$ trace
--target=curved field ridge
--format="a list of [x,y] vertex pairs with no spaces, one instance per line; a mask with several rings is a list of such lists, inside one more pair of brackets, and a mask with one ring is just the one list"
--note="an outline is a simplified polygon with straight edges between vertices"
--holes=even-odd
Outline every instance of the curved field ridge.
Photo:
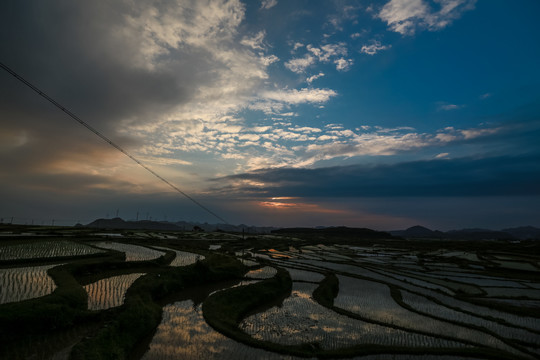
[[88,294],[88,310],[103,310],[108,309],[122,305],[124,301],[125,294],[128,289],[140,276],[145,275],[142,273],[131,274],[116,276],[103,279],[85,286],[84,287]]
[[176,255],[174,259],[170,264],[170,266],[177,267],[192,265],[198,261],[202,261],[206,258],[202,255],[194,253],[177,250],[161,247],[156,247],[154,248],[167,251],[174,251]]
[[235,341],[214,330],[205,321],[202,315],[201,305],[195,306],[192,300],[188,300],[167,305],[163,310],[163,316],[160,324],[147,352],[143,356],[143,360],[183,359],[234,360],[243,360],[260,359],[264,360],[293,359],[301,359],[291,356],[286,356],[251,347]]
[[105,249],[114,250],[125,253],[126,257],[126,261],[143,261],[154,260],[165,254],[163,252],[156,250],[137,245],[127,244],[115,242],[99,242],[92,244],[98,247]]
[[64,240],[49,241],[31,242],[0,246],[0,261],[29,259],[42,258],[49,258],[73,256],[81,256],[95,254],[104,252],[104,251],[81,243]]
[[271,342],[284,345],[293,345],[314,344],[324,350],[333,350],[362,345],[371,345],[421,347],[454,348],[465,348],[469,345],[458,342],[412,333],[354,319],[336,313],[316,303],[312,298],[312,293],[318,285],[307,283],[293,283],[292,295],[286,299],[281,307],[274,307],[264,312],[247,317],[240,324],[240,328],[257,340]]
[[52,268],[60,265],[51,265],[30,267],[16,268],[0,269],[0,304],[12,302],[16,302],[39,297],[51,294],[55,290],[56,286],[52,278],[48,275],[47,271]]

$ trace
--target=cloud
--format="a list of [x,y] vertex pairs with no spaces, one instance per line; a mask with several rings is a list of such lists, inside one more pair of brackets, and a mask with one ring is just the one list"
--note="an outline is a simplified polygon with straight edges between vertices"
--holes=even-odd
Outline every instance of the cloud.
[[317,103],[323,103],[328,101],[332,97],[337,96],[337,94],[334,90],[328,89],[313,89],[303,88],[299,90],[294,89],[290,90],[268,91],[261,93],[261,96],[263,99],[275,101],[288,104]]
[[286,68],[287,68],[291,71],[297,73],[301,73],[305,72],[306,68],[307,68],[315,63],[315,58],[309,55],[304,56],[306,57],[300,58],[295,58],[288,61],[284,64]]
[[[245,108],[264,87],[268,78],[267,67],[279,59],[268,51],[264,31],[253,33],[241,32],[240,26],[245,16],[245,6],[239,1],[206,0],[202,1],[189,0],[124,2],[77,2],[66,5],[64,1],[54,0],[47,3],[31,0],[24,3],[14,3],[7,17],[3,12],[0,30],[6,37],[17,39],[0,50],[3,61],[135,156],[158,166],[166,164],[197,167],[198,160],[193,153],[227,152],[232,148],[255,141],[255,136],[235,137],[243,128],[238,119],[227,116]],[[18,177],[38,180],[42,175],[54,172],[68,177],[84,173],[102,174],[123,189],[124,178],[118,176],[117,167],[127,167],[126,177],[138,173],[127,158],[35,95],[4,73],[0,88],[0,157],[3,164],[11,164],[12,182]],[[182,176],[179,172],[163,170],[174,179]],[[133,176],[130,182],[150,183]],[[29,31],[20,33],[20,25]],[[68,15],[58,18],[59,11]]]
[[336,44],[327,44],[320,47],[315,47],[311,45],[307,45],[307,50],[314,54],[318,59],[319,61],[324,62],[329,62],[333,57],[342,56],[346,56],[348,52],[345,43],[338,43]]
[[226,185],[227,191],[234,191],[241,194],[244,190],[238,180],[267,184],[259,189],[269,196],[324,197],[408,197],[481,196],[540,196],[540,189],[537,185],[540,181],[540,158],[536,156],[515,157],[507,156],[482,158],[437,159],[426,161],[416,161],[385,165],[364,165],[342,166],[312,169],[283,168],[267,169],[215,179],[216,183],[237,185],[230,187]]
[[271,8],[277,5],[278,1],[276,0],[262,0],[260,9],[262,9],[266,10]]
[[426,29],[430,31],[436,31],[444,28],[460,17],[466,11],[473,9],[477,0],[436,0],[438,10],[434,10],[425,0],[391,0],[382,7],[377,16],[382,20],[386,22],[390,30],[397,32],[403,35],[414,35],[416,31]]
[[349,70],[353,63],[353,59],[346,59],[348,51],[345,43],[342,42],[334,44],[327,44],[317,47],[309,44],[305,47],[308,53],[301,58],[294,58],[285,63],[285,66],[290,70],[296,73],[304,73],[307,68],[313,65],[318,61],[324,63],[329,63],[331,62],[335,64],[338,71],[345,71]]
[[364,53],[370,55],[374,55],[379,52],[385,50],[389,49],[392,45],[382,45],[381,42],[375,40],[369,45],[363,45],[360,51],[362,53]]
[[315,80],[324,76],[326,75],[322,72],[319,73],[319,74],[308,77],[306,80],[307,83],[310,84]]
[[259,31],[255,36],[251,37],[245,37],[241,40],[241,44],[249,47],[256,50],[264,50],[265,46],[263,45],[263,41],[266,34],[265,31]]
[[353,60],[351,59],[347,59],[342,58],[334,60],[334,62],[336,65],[336,69],[339,71],[348,71],[353,64]]
[[465,106],[463,105],[452,104],[441,102],[440,101],[438,108],[438,110],[447,111],[457,110],[462,108]]

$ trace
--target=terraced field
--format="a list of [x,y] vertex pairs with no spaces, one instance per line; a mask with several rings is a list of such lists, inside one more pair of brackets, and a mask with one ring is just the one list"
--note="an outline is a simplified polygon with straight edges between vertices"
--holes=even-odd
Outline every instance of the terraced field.
[[[310,241],[271,235],[253,239],[254,244],[274,242],[280,247],[254,246],[235,235],[226,238],[221,234],[208,234],[194,241],[181,234],[145,237],[137,234],[138,242],[123,236],[120,241],[57,239],[28,239],[0,244],[0,313],[2,342],[0,358],[61,358],[70,359],[101,358],[96,353],[114,351],[122,358],[163,359],[297,359],[302,358],[405,359],[540,359],[540,271],[536,254],[495,251],[489,246],[467,249],[447,249],[425,244],[416,248],[384,240],[354,244]],[[216,289],[206,289],[215,282]]]

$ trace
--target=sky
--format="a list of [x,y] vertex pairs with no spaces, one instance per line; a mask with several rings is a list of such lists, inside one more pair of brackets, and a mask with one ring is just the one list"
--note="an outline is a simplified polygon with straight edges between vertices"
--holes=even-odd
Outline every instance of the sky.
[[[440,230],[468,228],[498,229],[527,225],[540,227],[540,30],[538,23],[540,4],[537,0],[504,1],[500,0],[122,0],[110,1],[34,0],[6,0],[0,6],[0,61],[50,96],[152,170],[229,223],[263,226],[350,226],[386,230],[403,229],[417,224]],[[3,222],[73,224],[117,215],[125,219],[182,220],[215,223],[222,221],[171,188],[7,73],[0,69],[0,217]]]

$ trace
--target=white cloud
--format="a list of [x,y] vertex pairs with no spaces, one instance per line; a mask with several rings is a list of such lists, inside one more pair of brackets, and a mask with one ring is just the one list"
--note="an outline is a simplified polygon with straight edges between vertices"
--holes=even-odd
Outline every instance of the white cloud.
[[451,104],[447,103],[439,103],[438,109],[444,111],[448,111],[457,110],[464,107],[464,105]]
[[322,72],[319,73],[319,74],[308,77],[306,80],[307,83],[310,84],[315,80],[324,76],[326,75]]
[[352,65],[353,64],[353,60],[351,59],[347,59],[342,58],[334,60],[334,62],[336,65],[336,69],[339,71],[348,71]]
[[315,63],[315,58],[309,55],[307,55],[303,58],[298,58],[292,59],[285,63],[285,67],[286,67],[291,71],[297,73],[303,73],[306,69],[308,67]]
[[425,0],[390,0],[381,10],[378,14],[379,18],[387,23],[390,30],[406,35],[414,35],[417,29],[426,29],[430,31],[437,31],[451,24],[453,20],[458,19],[465,11],[473,9],[477,0],[435,0],[438,6],[438,10],[433,10]]
[[303,45],[305,44],[298,42],[296,42],[293,47],[292,52],[294,52],[298,49],[305,46]]
[[289,130],[294,131],[296,131],[308,133],[318,133],[322,131],[321,129],[312,127],[298,127],[294,128],[289,128]]
[[264,50],[263,41],[266,34],[265,31],[261,31],[252,37],[245,37],[241,40],[241,44],[253,48],[251,49],[260,50]]
[[265,56],[261,56],[259,59],[262,65],[266,67],[275,62],[279,61],[279,58],[276,56],[272,54],[273,55]]
[[448,158],[449,154],[450,153],[444,152],[446,153],[440,153],[434,157],[437,159],[446,158]]
[[307,45],[307,50],[311,52],[322,62],[329,62],[331,57],[346,56],[348,51],[345,43],[339,43],[337,44],[328,44],[324,45],[319,48],[315,47],[311,45]]
[[[305,47],[310,52],[302,58],[294,58],[284,64],[290,70],[296,73],[303,73],[310,66],[314,64],[318,61],[325,63],[333,62],[336,66],[336,69],[340,71],[347,71],[353,65],[353,60],[344,58],[347,55],[348,51],[345,43],[341,42],[336,44],[326,44],[319,47],[316,47],[310,44]],[[321,74],[310,77],[306,80],[309,83],[320,77]]]
[[288,104],[315,103],[323,103],[328,101],[332,97],[336,96],[337,94],[334,90],[328,89],[313,89],[303,88],[299,90],[294,89],[290,90],[266,91],[261,94],[261,97],[264,99],[271,100]]
[[260,9],[269,9],[277,5],[278,1],[276,0],[262,0]]
[[360,51],[362,53],[364,53],[370,55],[374,55],[379,52],[385,50],[389,49],[392,45],[382,45],[381,42],[375,40],[369,45],[363,45]]

